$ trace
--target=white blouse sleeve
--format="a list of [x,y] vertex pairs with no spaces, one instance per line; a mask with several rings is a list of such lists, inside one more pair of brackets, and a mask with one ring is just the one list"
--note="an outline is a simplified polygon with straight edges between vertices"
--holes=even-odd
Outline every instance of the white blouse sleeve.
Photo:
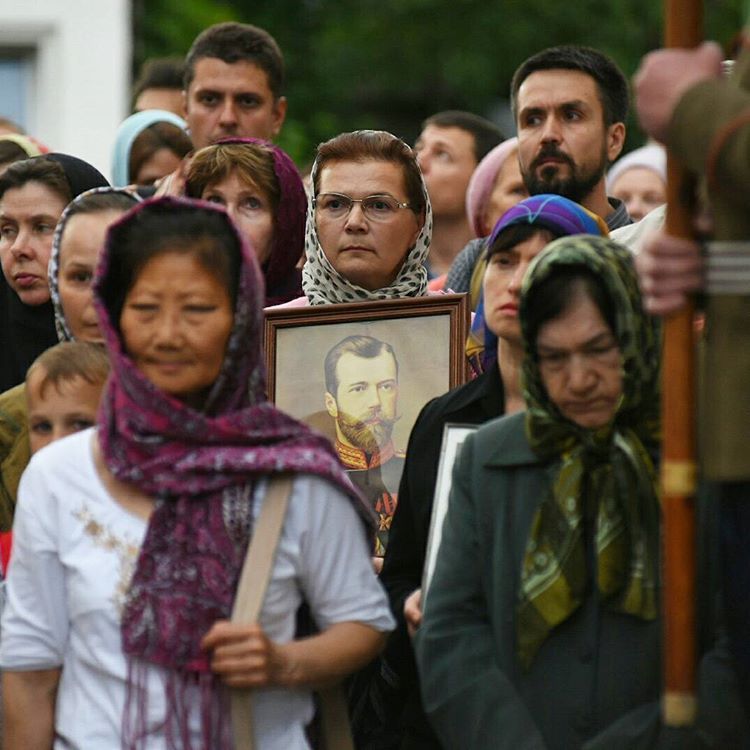
[[58,534],[58,515],[55,500],[46,484],[39,462],[32,462],[22,476],[14,519],[12,555],[7,578],[7,599],[0,628],[0,665],[3,669],[23,671],[51,669],[62,665],[68,634],[68,623],[65,574],[60,558]]
[[362,521],[348,498],[337,488],[326,481],[316,477],[296,477],[290,506],[295,524],[300,524],[300,581],[305,596],[318,627],[323,630],[336,623],[353,621],[368,625],[379,631],[393,630],[395,623],[390,612],[386,595],[374,572]]

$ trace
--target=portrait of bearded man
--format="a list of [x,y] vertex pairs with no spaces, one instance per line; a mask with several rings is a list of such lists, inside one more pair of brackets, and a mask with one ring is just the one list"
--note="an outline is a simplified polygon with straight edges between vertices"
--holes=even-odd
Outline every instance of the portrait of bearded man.
[[325,397],[326,410],[335,423],[337,452],[351,479],[371,504],[379,519],[375,555],[382,556],[385,552],[391,520],[396,507],[398,487],[403,467],[405,454],[394,446],[392,435],[394,426],[399,419],[398,404],[398,362],[393,347],[388,343],[367,335],[347,336],[329,350],[324,363],[326,392]]

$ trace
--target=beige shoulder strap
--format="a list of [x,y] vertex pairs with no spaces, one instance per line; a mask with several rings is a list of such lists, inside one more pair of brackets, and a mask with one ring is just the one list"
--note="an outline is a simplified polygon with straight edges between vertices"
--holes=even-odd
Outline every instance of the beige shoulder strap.
[[[231,622],[249,624],[257,622],[270,578],[276,551],[288,505],[293,479],[291,475],[282,475],[270,481],[266,499],[253,533],[241,574],[231,617]],[[326,750],[354,750],[346,704],[340,685],[319,691],[324,743]],[[252,716],[251,689],[232,689],[230,695],[232,724],[236,750],[255,750]]]
[[[265,502],[253,532],[241,573],[231,617],[232,623],[251,624],[257,622],[268,585],[287,508],[293,480],[291,475],[282,475],[270,481]],[[255,744],[252,723],[251,689],[234,689],[230,692],[232,724],[236,750],[254,750]]]

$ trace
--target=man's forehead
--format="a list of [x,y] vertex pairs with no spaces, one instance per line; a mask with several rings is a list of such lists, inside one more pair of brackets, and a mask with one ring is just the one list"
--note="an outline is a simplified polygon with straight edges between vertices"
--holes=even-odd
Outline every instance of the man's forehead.
[[475,143],[473,134],[463,128],[456,126],[446,126],[430,124],[425,127],[415,143],[419,146],[431,145],[434,146],[442,146],[455,149],[460,148],[467,148],[473,152]]
[[231,63],[227,63],[218,58],[210,57],[203,57],[196,61],[194,69],[194,75],[190,85],[190,89],[209,89],[221,91],[242,92],[240,91],[255,92],[260,91],[270,93],[269,79],[267,72],[254,62],[247,60],[241,60]]
[[582,102],[591,106],[600,105],[599,93],[596,82],[593,77],[582,71],[563,69],[550,69],[533,72],[526,78],[518,89],[517,102],[518,111],[525,109],[541,107],[559,106],[568,102]]

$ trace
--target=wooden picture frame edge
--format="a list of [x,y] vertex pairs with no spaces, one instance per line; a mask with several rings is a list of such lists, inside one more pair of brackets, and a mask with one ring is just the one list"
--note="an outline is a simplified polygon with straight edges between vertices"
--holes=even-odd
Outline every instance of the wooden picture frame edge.
[[267,308],[264,312],[264,353],[267,370],[267,398],[275,403],[276,389],[276,334],[279,329],[304,326],[350,322],[384,320],[449,314],[450,334],[449,352],[450,356],[449,383],[451,389],[467,381],[469,374],[468,362],[465,355],[465,344],[469,329],[470,315],[469,298],[467,294],[437,294],[418,297],[299,307],[282,307]]

